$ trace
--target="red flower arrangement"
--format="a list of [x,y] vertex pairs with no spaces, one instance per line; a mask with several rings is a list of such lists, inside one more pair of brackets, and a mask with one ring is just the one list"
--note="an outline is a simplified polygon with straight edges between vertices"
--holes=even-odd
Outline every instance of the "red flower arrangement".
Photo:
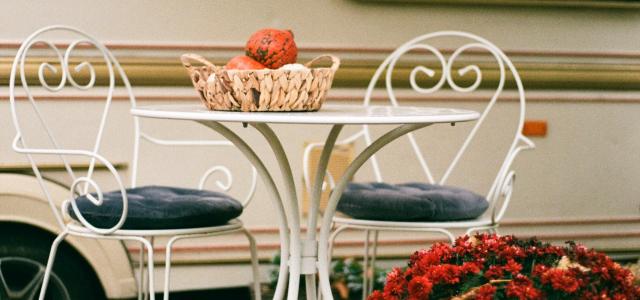
[[442,243],[435,244],[428,250],[417,251],[411,256],[407,269],[394,268],[387,276],[387,280],[383,290],[375,292],[369,296],[368,300],[474,299],[478,300],[493,299],[606,299],[623,300],[640,299],[640,287],[634,286],[634,276],[629,270],[612,261],[608,256],[569,241],[565,247],[555,246],[534,239],[520,240],[512,236],[500,236],[485,234],[479,234],[472,237],[466,236],[458,238],[453,246]]

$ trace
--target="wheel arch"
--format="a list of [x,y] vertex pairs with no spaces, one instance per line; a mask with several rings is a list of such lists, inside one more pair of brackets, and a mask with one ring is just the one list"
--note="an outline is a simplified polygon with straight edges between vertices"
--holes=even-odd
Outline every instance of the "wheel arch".
[[[35,177],[29,175],[2,173],[0,177],[0,226],[19,226],[25,230],[37,230],[55,236],[61,231]],[[69,236],[64,240],[91,268],[100,282],[107,298],[131,298],[137,294],[136,283],[129,255],[122,242],[111,240],[102,240]],[[56,183],[47,181],[46,186],[59,207],[61,203],[68,195],[68,189]]]

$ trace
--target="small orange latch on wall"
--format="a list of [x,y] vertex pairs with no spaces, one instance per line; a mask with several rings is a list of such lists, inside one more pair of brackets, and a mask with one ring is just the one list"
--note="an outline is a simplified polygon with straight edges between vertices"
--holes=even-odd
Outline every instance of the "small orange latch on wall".
[[546,136],[547,132],[547,121],[545,120],[525,120],[522,132],[525,136],[536,137],[542,137]]

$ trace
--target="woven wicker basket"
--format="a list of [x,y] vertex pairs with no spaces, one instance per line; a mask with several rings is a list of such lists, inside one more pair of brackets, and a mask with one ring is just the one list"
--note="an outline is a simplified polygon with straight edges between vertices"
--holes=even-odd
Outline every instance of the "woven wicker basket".
[[[239,111],[314,111],[319,110],[331,86],[334,75],[339,66],[340,62],[337,57],[329,55],[322,55],[305,64],[309,69],[299,70],[266,69],[262,70],[228,70],[216,66],[201,56],[194,54],[184,54],[181,58],[182,63],[188,71],[194,85],[206,107],[212,110]],[[331,67],[317,68],[311,68],[313,64],[322,59],[331,59],[332,63]],[[201,66],[192,66],[193,61],[203,65]],[[210,78],[211,73],[216,75]]]

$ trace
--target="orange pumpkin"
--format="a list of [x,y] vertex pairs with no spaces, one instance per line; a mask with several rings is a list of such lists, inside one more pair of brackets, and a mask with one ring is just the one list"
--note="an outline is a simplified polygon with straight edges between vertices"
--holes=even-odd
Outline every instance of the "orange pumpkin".
[[245,55],[239,55],[229,60],[225,66],[226,69],[233,69],[248,70],[265,69],[266,67],[262,64],[251,58]]
[[265,66],[272,69],[276,69],[286,64],[295,63],[297,58],[297,47],[294,41],[294,37],[291,30],[282,30],[267,28],[258,31],[251,35],[245,47],[246,55],[261,63]]

